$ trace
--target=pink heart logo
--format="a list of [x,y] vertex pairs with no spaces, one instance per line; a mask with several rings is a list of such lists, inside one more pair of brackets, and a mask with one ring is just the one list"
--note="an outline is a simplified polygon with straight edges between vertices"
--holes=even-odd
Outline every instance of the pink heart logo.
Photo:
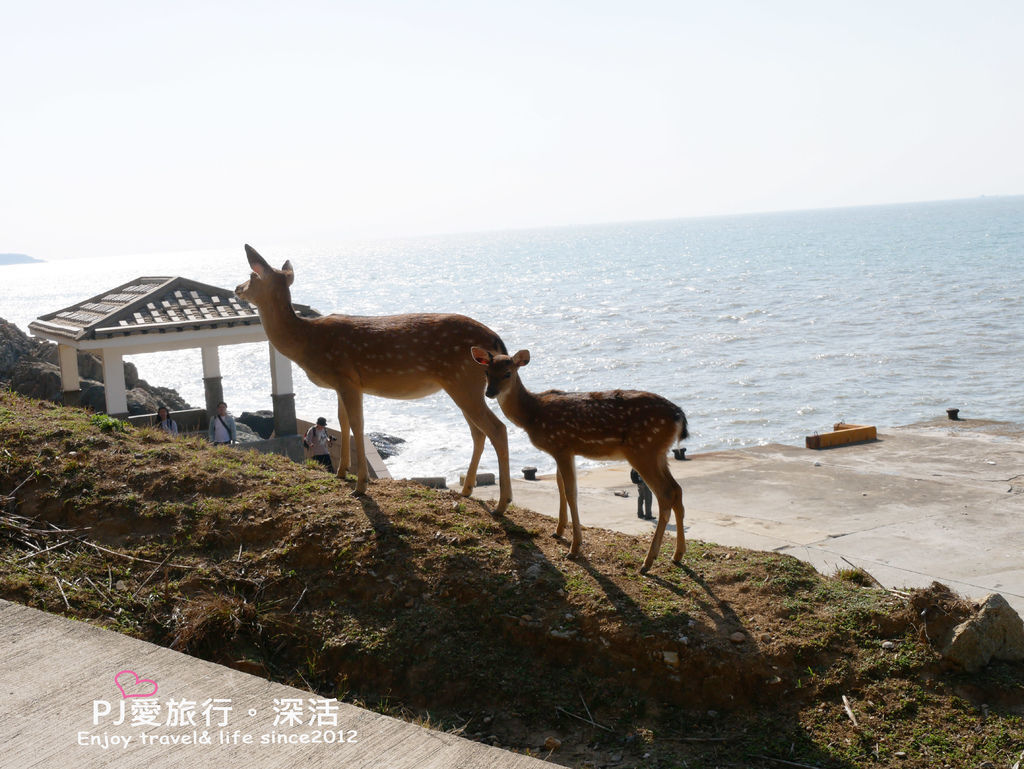
[[[116,686],[120,690],[123,699],[132,698],[142,698],[151,697],[156,694],[158,687],[155,681],[148,679],[141,679],[134,671],[126,669],[117,673],[114,678]],[[134,689],[136,687],[144,687],[144,690],[136,693],[127,693],[122,682],[122,678],[126,684]],[[129,675],[133,679],[133,683],[128,681]]]

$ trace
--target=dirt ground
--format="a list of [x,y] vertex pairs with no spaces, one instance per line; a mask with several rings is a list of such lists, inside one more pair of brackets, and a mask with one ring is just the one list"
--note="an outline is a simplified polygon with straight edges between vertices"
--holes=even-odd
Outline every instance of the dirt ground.
[[946,668],[936,650],[974,607],[939,585],[909,593],[879,589],[865,572],[853,570],[825,578],[792,557],[692,541],[680,567],[670,562],[670,542],[647,577],[639,574],[647,539],[587,528],[582,558],[569,560],[567,542],[552,537],[552,519],[514,506],[500,518],[481,502],[403,482],[375,481],[366,497],[316,467],[127,427],[114,419],[0,394],[0,597],[88,621],[249,672],[572,767],[1012,766],[1024,750],[1024,665],[997,662],[975,676]]

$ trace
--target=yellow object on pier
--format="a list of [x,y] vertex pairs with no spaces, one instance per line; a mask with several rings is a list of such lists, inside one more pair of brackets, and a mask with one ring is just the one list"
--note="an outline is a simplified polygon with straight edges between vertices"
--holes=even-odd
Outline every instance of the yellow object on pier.
[[807,449],[822,449],[878,439],[875,426],[867,426],[842,423],[835,423],[832,432],[805,437],[805,444]]

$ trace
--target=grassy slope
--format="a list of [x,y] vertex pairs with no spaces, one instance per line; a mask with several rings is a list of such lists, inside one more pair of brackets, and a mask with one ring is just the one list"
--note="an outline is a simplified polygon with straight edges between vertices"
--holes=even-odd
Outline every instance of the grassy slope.
[[[479,502],[401,482],[376,482],[364,499],[318,468],[126,427],[114,420],[2,393],[0,399],[0,596],[91,622],[244,670],[542,756],[546,736],[564,743],[549,759],[570,766],[784,766],[777,759],[819,767],[1011,765],[1024,749],[1024,666],[996,664],[977,677],[945,672],[924,637],[938,640],[968,609],[938,587],[906,598],[861,585],[857,573],[828,579],[791,557],[692,542],[682,569],[671,566],[666,552],[646,579],[637,573],[647,544],[638,537],[586,529],[584,559],[568,561],[566,543],[551,538],[552,519],[516,507],[497,519]],[[841,704],[845,694],[859,720],[854,726]]]

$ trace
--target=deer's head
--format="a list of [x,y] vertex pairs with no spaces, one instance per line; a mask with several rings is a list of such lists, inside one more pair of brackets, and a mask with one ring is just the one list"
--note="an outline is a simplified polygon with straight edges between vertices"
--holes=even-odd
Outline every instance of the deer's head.
[[239,297],[248,301],[260,308],[282,302],[290,304],[290,293],[289,288],[294,279],[294,274],[290,261],[286,261],[280,270],[273,269],[256,250],[246,243],[245,250],[252,273],[247,281],[236,287],[235,292]]
[[488,351],[478,347],[471,347],[471,353],[475,361],[484,368],[487,380],[486,397],[499,398],[504,394],[511,391],[518,380],[518,369],[528,364],[530,359],[530,354],[528,350],[521,350],[511,356],[501,354],[495,355]]

